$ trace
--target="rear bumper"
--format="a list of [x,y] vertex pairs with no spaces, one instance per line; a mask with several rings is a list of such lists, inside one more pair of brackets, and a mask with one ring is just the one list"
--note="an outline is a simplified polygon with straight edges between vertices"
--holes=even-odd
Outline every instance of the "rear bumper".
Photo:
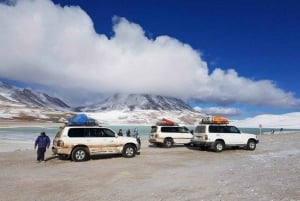
[[53,154],[58,155],[56,154],[61,155],[70,155],[70,150],[68,149],[61,148],[53,146],[52,149]]
[[149,140],[149,143],[153,143],[153,144],[157,143],[161,143],[161,145],[164,141],[164,139],[156,138],[149,138],[148,142]]
[[212,146],[214,142],[201,141],[191,140],[191,144],[192,144],[200,146],[208,147]]

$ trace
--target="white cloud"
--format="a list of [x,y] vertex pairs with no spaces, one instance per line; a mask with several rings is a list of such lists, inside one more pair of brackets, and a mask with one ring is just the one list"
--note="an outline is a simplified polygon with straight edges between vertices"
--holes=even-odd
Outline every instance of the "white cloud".
[[194,110],[208,115],[217,116],[224,116],[228,117],[229,116],[236,116],[241,114],[242,113],[239,109],[235,108],[219,107],[214,107],[202,108],[198,106],[197,106],[193,108]]
[[266,80],[257,81],[238,76],[235,70],[224,71],[216,68],[210,75],[206,62],[202,60],[200,52],[174,38],[167,36],[159,36],[153,39],[149,39],[140,25],[130,22],[126,18],[113,17],[113,24],[114,35],[110,38],[103,34],[96,33],[91,19],[80,7],[72,6],[61,7],[48,0],[23,0],[17,2],[15,6],[0,5],[0,75],[4,78],[36,83],[51,87],[57,88],[64,92],[64,96],[74,97],[78,95],[78,91],[83,91],[87,94],[120,92],[127,93],[144,93],[159,94],[183,98],[193,98],[201,102],[207,102],[226,105],[238,102],[248,104],[291,107],[299,106],[299,100],[292,94],[276,87],[272,81]]

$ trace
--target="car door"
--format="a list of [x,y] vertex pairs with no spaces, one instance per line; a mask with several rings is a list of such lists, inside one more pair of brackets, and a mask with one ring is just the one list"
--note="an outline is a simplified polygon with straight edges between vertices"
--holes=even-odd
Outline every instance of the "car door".
[[116,153],[116,149],[114,145],[114,144],[116,137],[114,132],[108,129],[104,128],[96,127],[92,127],[94,128],[86,128],[85,132],[87,140],[88,140],[89,148],[91,153]]
[[239,129],[234,126],[224,126],[224,136],[223,134],[225,142],[225,143],[229,145],[236,145],[241,144],[241,134],[239,130]]
[[184,127],[178,127],[179,131],[180,139],[180,143],[185,144],[186,144],[190,143],[193,136],[190,132],[188,128]]

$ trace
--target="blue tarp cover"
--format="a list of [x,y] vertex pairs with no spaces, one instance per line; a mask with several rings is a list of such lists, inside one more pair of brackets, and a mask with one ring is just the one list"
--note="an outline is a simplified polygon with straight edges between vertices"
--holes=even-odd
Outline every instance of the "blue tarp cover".
[[76,116],[68,119],[68,124],[77,125],[89,125],[94,124],[96,123],[94,119],[92,119],[88,118],[86,114],[79,114]]

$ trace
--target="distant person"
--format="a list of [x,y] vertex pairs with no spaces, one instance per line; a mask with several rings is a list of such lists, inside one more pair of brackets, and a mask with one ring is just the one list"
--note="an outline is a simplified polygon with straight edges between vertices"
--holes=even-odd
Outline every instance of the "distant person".
[[45,161],[45,156],[46,148],[49,148],[50,144],[50,139],[46,134],[45,132],[41,132],[40,136],[39,136],[36,138],[34,148],[36,149],[37,146],[37,162],[40,162]]
[[283,130],[283,128],[280,128],[280,130],[279,134],[281,134]]
[[129,128],[126,132],[127,137],[130,137],[131,132]]
[[133,132],[134,133],[134,137],[137,137],[138,135],[138,129],[136,127]]
[[118,133],[116,133],[120,136],[123,136],[122,128],[121,130],[120,128]]
[[274,134],[275,132],[275,130],[273,128],[271,131],[271,134]]

